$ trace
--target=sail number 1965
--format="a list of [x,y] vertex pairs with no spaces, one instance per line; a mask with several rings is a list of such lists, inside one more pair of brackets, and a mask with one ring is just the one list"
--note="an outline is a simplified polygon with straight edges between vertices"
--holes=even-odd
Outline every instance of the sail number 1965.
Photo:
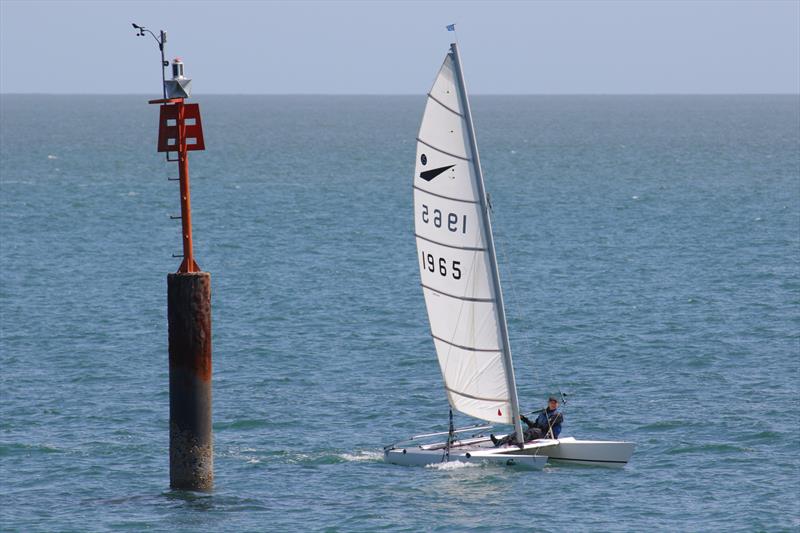
[[432,254],[421,251],[423,269],[427,269],[430,273],[438,272],[441,276],[446,277],[450,275],[456,280],[460,279],[462,274],[460,261],[449,261],[443,257],[439,257],[438,259]]
[[466,233],[467,218],[465,214],[460,216],[456,213],[447,213],[446,220],[444,218],[442,211],[438,209],[434,209],[430,211],[428,206],[424,204],[422,206],[422,221],[425,223],[432,223],[435,227],[440,228],[444,226],[451,232],[456,232],[460,231],[463,235]]

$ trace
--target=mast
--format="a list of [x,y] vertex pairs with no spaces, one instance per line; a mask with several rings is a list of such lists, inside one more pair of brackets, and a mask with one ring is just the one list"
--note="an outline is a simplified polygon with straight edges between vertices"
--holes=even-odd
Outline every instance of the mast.
[[512,410],[512,415],[518,443],[523,443],[524,439],[520,416],[519,404],[511,355],[509,338],[502,292],[500,282],[490,217],[485,191],[484,180],[480,163],[476,138],[462,67],[458,50],[457,43],[451,43],[451,51],[453,55],[465,119],[468,126],[467,130],[471,148],[474,168],[478,184],[481,209],[484,213],[484,220],[483,229],[489,255],[489,260],[494,290],[497,299],[498,321],[500,327],[503,346],[503,361],[506,372],[507,386],[509,390]]

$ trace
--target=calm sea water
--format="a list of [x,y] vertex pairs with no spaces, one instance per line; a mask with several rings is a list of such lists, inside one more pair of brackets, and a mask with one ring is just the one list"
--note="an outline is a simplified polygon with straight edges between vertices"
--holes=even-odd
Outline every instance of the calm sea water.
[[10,531],[157,530],[369,530],[494,531],[505,528],[569,531],[797,531],[800,525],[800,106],[799,97],[475,97],[473,106],[488,187],[493,199],[499,259],[509,307],[511,340],[522,402],[531,409],[560,388],[570,393],[565,433],[581,438],[631,439],[639,445],[631,463],[623,471],[552,465],[537,473],[493,467],[405,468],[382,463],[381,446],[415,433],[445,428],[447,407],[425,315],[412,234],[411,172],[424,97],[200,97],[208,151],[191,155],[197,261],[213,278],[216,491],[208,495],[169,491],[168,432],[166,273],[178,267],[179,222],[168,218],[179,211],[174,169],[155,153],[157,109],[142,96],[95,97],[1,96],[0,259],[0,528]]

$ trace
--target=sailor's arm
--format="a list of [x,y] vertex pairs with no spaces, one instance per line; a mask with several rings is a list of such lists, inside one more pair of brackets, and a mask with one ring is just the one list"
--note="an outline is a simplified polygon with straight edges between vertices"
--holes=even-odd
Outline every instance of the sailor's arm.
[[525,423],[529,428],[533,428],[535,425],[535,423],[533,422],[524,415],[520,414],[520,417],[521,421]]

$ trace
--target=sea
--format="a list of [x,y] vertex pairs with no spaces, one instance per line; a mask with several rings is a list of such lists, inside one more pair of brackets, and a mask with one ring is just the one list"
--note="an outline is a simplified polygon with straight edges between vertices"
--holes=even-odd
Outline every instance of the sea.
[[[3,94],[0,101],[0,525],[3,531],[753,531],[800,531],[800,96],[474,96],[473,111],[494,226],[518,388],[524,411],[540,408],[550,394],[566,393],[564,436],[635,441],[636,453],[622,470],[552,464],[539,471],[455,463],[416,468],[384,464],[382,447],[418,433],[447,430],[448,408],[423,301],[413,234],[412,183],[417,133],[425,96],[199,96],[206,150],[190,154],[195,253],[198,264],[212,275],[215,488],[210,493],[169,490],[166,277],[180,264],[180,231],[177,168],[156,151],[159,112],[146,95],[70,96]],[[459,414],[456,425],[475,422]]]

